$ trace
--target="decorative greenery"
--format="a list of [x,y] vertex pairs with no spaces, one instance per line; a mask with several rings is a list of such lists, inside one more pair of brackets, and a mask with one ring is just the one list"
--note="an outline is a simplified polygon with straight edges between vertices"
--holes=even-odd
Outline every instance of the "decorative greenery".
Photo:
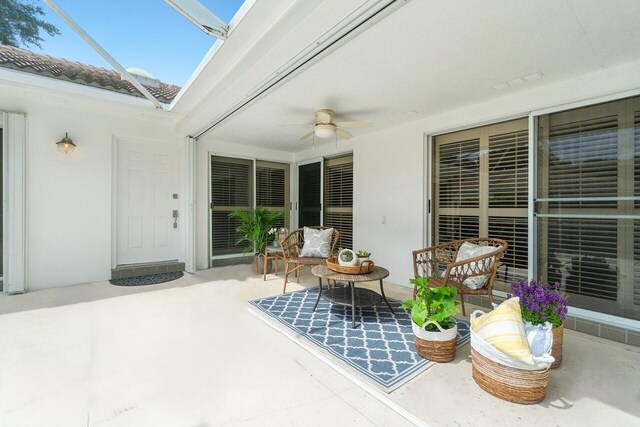
[[269,237],[269,231],[276,226],[278,222],[284,218],[284,212],[280,211],[271,211],[258,207],[251,211],[241,210],[236,210],[230,213],[230,217],[239,219],[241,223],[235,230],[242,236],[235,244],[247,243],[247,247],[243,248],[243,252],[249,252],[264,253],[265,248],[271,239]]
[[560,292],[560,284],[546,285],[544,283],[532,280],[531,282],[524,281],[514,282],[510,284],[515,296],[519,297],[522,315],[524,320],[537,325],[549,322],[555,327],[560,327],[567,313],[567,300],[563,293]]
[[365,250],[359,250],[357,253],[358,257],[369,257],[371,254],[372,253]]
[[[411,279],[409,282],[416,286],[416,294],[414,299],[404,301],[402,307],[411,310],[411,317],[416,324],[421,327],[428,321],[438,323],[442,329],[450,329],[456,325],[456,321],[451,317],[460,312],[455,306],[455,298],[457,294],[456,288],[448,286],[436,287],[428,287],[429,278],[425,277],[421,277],[416,279]],[[439,331],[437,327],[432,324],[428,324],[425,329],[434,332]]]
[[33,1],[13,0],[0,0],[0,44],[16,47],[33,45],[41,47],[40,43],[44,41],[40,34],[41,30],[52,36],[59,35],[60,31],[56,26],[39,18],[45,15],[44,9]]
[[353,259],[353,253],[350,251],[340,252],[344,249],[339,249],[339,256],[342,261],[347,262],[351,262]]

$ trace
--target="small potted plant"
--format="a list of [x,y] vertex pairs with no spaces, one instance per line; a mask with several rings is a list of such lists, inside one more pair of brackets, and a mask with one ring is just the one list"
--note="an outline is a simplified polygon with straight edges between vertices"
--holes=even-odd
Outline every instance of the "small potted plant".
[[560,290],[560,284],[546,285],[540,281],[529,281],[512,282],[511,287],[516,297],[519,297],[523,320],[533,325],[543,325],[548,322],[552,325],[553,341],[551,355],[555,358],[555,362],[550,366],[553,368],[559,367],[562,361],[563,325],[563,321],[567,313],[567,301],[565,296]]
[[[236,228],[236,232],[240,234],[240,238],[235,244],[247,243],[242,252],[255,252],[254,264],[254,268],[257,273],[262,273],[264,270],[264,253],[270,239],[269,233],[284,217],[284,212],[280,211],[271,211],[260,207],[250,210],[236,210],[230,213],[230,217],[240,220],[240,224]],[[267,271],[271,271],[271,266],[267,264]]]
[[338,255],[338,261],[339,265],[344,266],[355,266],[359,265],[359,259],[357,255],[353,251],[349,249],[340,249]]
[[416,288],[415,298],[403,302],[403,308],[411,310],[412,326],[416,350],[423,357],[434,362],[449,362],[455,357],[457,338],[457,322],[453,316],[460,312],[455,306],[456,288],[448,286],[436,287],[429,287],[427,276],[409,280]]
[[358,258],[359,260],[359,264],[362,265],[365,261],[369,261],[370,259],[371,252],[370,252],[363,250],[359,250],[357,253]]

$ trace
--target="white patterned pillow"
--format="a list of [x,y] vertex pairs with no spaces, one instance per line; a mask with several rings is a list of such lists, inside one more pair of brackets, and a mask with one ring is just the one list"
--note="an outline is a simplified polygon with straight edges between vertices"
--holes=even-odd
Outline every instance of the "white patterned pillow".
[[[459,249],[456,258],[456,262],[457,262],[480,256],[489,254],[497,250],[497,248],[493,246],[482,246],[467,242],[464,242]],[[463,282],[464,285],[471,289],[479,289],[485,286],[489,275],[483,275],[479,276],[467,277]],[[478,262],[473,262],[468,265],[460,267],[455,267],[450,273],[454,275],[462,275],[469,270],[474,271],[478,266]]]
[[331,242],[333,235],[334,229],[332,228],[320,230],[304,227],[303,234],[304,232],[304,244],[301,253],[301,257],[311,257],[328,258],[331,254]]

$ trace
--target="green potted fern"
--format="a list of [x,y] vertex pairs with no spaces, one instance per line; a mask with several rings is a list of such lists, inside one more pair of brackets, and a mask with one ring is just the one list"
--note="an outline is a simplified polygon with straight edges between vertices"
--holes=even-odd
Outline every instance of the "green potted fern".
[[410,310],[414,340],[417,352],[424,358],[437,362],[450,362],[455,356],[457,337],[457,323],[453,316],[460,312],[455,306],[456,288],[448,286],[434,287],[428,287],[429,278],[424,277],[409,280],[414,285],[416,290],[414,298],[403,302],[403,308]]
[[[246,244],[242,251],[245,252],[255,252],[254,267],[257,273],[262,273],[264,270],[264,255],[265,249],[271,239],[269,232],[272,228],[276,227],[284,218],[284,212],[280,211],[271,211],[260,207],[250,210],[236,210],[230,213],[230,217],[240,220],[240,224],[236,228],[236,232],[239,233],[240,237],[236,244]],[[267,272],[271,271],[270,261],[267,266]]]

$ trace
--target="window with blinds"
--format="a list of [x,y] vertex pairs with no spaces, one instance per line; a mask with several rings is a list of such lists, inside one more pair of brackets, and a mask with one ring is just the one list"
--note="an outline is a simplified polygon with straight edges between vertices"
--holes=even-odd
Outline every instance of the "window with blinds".
[[527,217],[528,195],[528,120],[522,119],[435,137],[434,216],[434,241],[438,243],[475,237],[493,237],[505,239],[510,244],[496,278],[495,289],[508,291],[510,283],[514,280],[526,278],[528,269],[528,230]]
[[623,100],[541,116],[538,120],[538,191],[535,215],[538,227],[538,275],[545,281],[561,283],[563,289],[568,293],[573,306],[640,320],[640,285],[638,285],[640,257],[640,242],[638,228],[640,217],[640,97]]
[[236,243],[240,237],[235,230],[239,223],[238,219],[230,218],[229,215],[232,211],[241,209],[250,210],[253,206],[253,161],[217,156],[212,156],[210,165],[211,215],[211,256],[239,253]]
[[289,199],[290,189],[289,172],[289,164],[261,161],[256,161],[255,173],[256,177],[255,183],[256,189],[256,206],[272,210],[284,211],[286,217],[278,223],[278,227],[288,227],[290,206]]
[[336,228],[340,233],[340,238],[338,242],[338,247],[349,248],[353,248],[353,155],[325,159],[324,164],[324,225],[330,227]]

